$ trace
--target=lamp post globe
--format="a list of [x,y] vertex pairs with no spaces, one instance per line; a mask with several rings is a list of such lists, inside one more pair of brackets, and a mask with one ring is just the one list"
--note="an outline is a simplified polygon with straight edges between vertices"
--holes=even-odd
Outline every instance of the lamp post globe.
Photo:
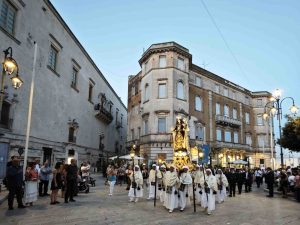
[[294,105],[290,107],[290,109],[291,113],[296,114],[297,114],[297,113],[299,109],[297,106]]
[[282,95],[282,91],[280,89],[276,89],[273,93],[273,97],[276,99],[280,99],[281,95]]
[[11,57],[7,57],[3,63],[3,65],[5,72],[7,72],[10,76],[17,68],[17,64],[15,60]]

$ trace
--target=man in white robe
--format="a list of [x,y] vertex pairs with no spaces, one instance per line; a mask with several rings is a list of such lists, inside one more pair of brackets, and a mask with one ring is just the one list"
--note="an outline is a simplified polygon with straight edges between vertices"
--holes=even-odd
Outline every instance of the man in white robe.
[[[156,179],[161,179],[162,177],[160,172],[157,168],[156,164],[153,164],[149,174],[149,195],[147,199],[147,200],[154,199],[155,191],[155,187],[156,185],[156,189],[157,191],[158,189],[158,182],[156,182]],[[158,191],[157,192],[157,194],[156,199],[158,196]]]
[[202,195],[204,191],[203,192],[204,182],[204,176],[203,167],[198,165],[196,165],[196,171],[194,173],[194,181],[196,188],[195,195],[197,204],[201,204]]
[[165,181],[166,167],[165,165],[161,165],[160,167],[160,171],[162,178],[160,179],[158,179],[158,196],[160,197],[160,201],[163,203],[165,199],[165,193],[166,195],[165,188]]
[[172,213],[174,209],[178,207],[178,194],[177,185],[180,181],[177,174],[176,169],[174,165],[170,165],[170,170],[166,172],[165,177],[166,194],[165,195],[164,205],[169,211],[169,213]]
[[204,191],[202,197],[202,202],[201,206],[206,210],[208,215],[210,215],[215,208],[215,196],[218,190],[217,182],[215,176],[212,175],[212,171],[210,169],[206,169],[205,181],[204,186]]
[[190,199],[190,195],[191,191],[190,191],[192,184],[192,178],[190,173],[188,172],[189,168],[188,166],[183,166],[183,171],[180,176],[180,180],[179,197],[179,203],[180,211],[183,211],[188,205],[189,207],[191,203]]
[[216,178],[218,186],[218,189],[216,197],[216,201],[219,203],[221,203],[225,201],[226,195],[226,189],[228,186],[228,181],[226,177],[223,173],[221,169],[218,169],[217,171]]
[[138,165],[135,165],[134,168],[134,173],[131,173],[130,176],[131,183],[128,195],[130,198],[129,202],[138,202],[138,199],[141,197],[143,197],[143,178],[142,174]]

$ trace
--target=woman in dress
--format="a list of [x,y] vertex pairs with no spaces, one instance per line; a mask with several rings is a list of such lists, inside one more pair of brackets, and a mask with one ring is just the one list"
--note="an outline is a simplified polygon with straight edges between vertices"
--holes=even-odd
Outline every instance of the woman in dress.
[[50,205],[59,204],[58,200],[57,202],[57,197],[59,189],[61,189],[62,185],[61,170],[60,171],[61,165],[62,164],[58,162],[57,164],[56,162],[55,169],[53,171],[53,177],[51,183],[51,192],[52,190],[50,197],[51,201]]
[[107,175],[109,186],[109,196],[112,196],[113,194],[114,186],[116,182],[117,176],[116,178],[117,172],[117,168],[116,170],[114,165],[111,165],[110,169],[107,171]]
[[35,169],[35,163],[29,163],[30,166],[26,168],[25,179],[26,183],[25,184],[25,204],[28,205],[32,206],[34,201],[37,201],[38,189],[37,187],[38,183],[38,173]]

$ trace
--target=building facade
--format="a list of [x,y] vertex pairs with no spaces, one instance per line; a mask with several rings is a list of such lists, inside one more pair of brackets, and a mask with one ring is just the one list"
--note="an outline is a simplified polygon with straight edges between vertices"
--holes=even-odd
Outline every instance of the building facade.
[[186,118],[189,123],[190,146],[200,148],[208,147],[210,153],[205,156],[210,158],[210,163],[225,166],[230,162],[240,159],[249,161],[252,166],[270,166],[271,151],[270,144],[270,125],[263,120],[264,107],[271,94],[265,91],[255,92],[250,91],[196,65],[192,61],[192,56],[186,48],[174,42],[153,44],[145,51],[139,61],[142,70],[136,75],[129,76],[128,87],[128,127],[127,146],[137,145],[137,153],[149,161],[165,160],[169,162],[173,158],[172,137],[171,132],[178,116]]
[[[1,13],[0,24],[0,42],[2,48],[12,47],[13,57],[18,63],[20,77],[24,82],[23,86],[17,90],[12,89],[9,77],[6,74],[5,89],[5,96],[1,114],[0,161],[1,178],[5,172],[6,162],[11,155],[21,154],[24,149],[29,105],[29,96],[31,87],[34,53],[34,42],[37,42],[37,62],[35,67],[36,73],[33,99],[31,129],[29,142],[28,161],[40,158],[42,162],[48,159],[53,163],[62,160],[78,159],[80,164],[83,160],[88,160],[94,165],[103,163],[103,160],[113,155],[124,154],[126,150],[127,114],[127,109],[94,62],[53,6],[49,0],[38,1],[24,0],[0,0]],[[5,57],[1,53],[0,59],[2,63]]]

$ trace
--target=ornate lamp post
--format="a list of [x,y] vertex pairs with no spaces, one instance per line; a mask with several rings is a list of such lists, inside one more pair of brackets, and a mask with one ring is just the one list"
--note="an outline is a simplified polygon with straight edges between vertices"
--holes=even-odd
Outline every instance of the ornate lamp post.
[[202,148],[200,152],[198,148],[198,164],[202,163],[202,161],[204,154],[202,150]]
[[8,47],[7,49],[3,51],[4,55],[4,60],[2,64],[3,64],[1,80],[0,100],[0,114],[1,116],[2,109],[2,105],[4,98],[5,93],[4,92],[5,79],[5,75],[11,76],[11,78],[12,86],[16,89],[20,88],[22,86],[23,82],[19,76],[19,68],[17,63],[13,57],[12,47]]
[[[281,140],[282,132],[281,122],[282,116],[282,102],[288,99],[292,100],[292,105],[290,108],[291,113],[295,115],[298,111],[299,108],[295,105],[294,100],[292,97],[286,97],[282,99],[281,100],[281,96],[282,94],[280,89],[276,89],[274,92],[272,97],[271,97],[269,102],[265,105],[264,110],[263,118],[266,120],[269,118],[269,114],[272,116],[277,116],[277,119],[279,123],[279,137]],[[282,169],[284,165],[283,154],[283,150],[281,144],[280,147],[281,165]],[[273,149],[270,150],[273,152]],[[267,113],[267,109],[269,110]],[[271,131],[271,135],[272,137],[272,133]]]

